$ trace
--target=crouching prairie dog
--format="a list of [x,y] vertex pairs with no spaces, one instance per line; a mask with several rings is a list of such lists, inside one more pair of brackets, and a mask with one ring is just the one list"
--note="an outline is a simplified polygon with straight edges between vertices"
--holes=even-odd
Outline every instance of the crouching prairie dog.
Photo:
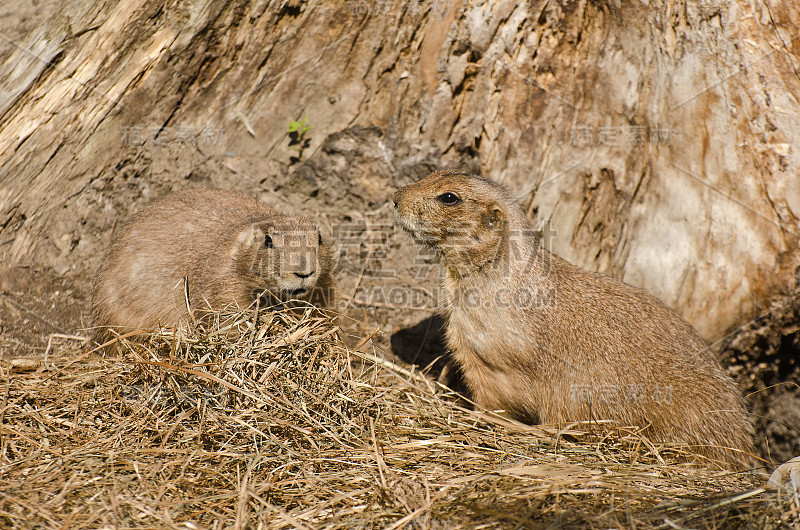
[[116,327],[118,332],[174,325],[189,318],[189,310],[237,308],[245,309],[259,299],[261,306],[296,300],[307,301],[321,308],[332,308],[334,301],[334,284],[331,274],[331,258],[317,227],[304,217],[284,216],[244,195],[224,190],[191,190],[171,194],[147,206],[128,221],[114,238],[104,257],[97,275],[92,300],[92,312],[95,326],[100,326],[98,336],[102,341],[113,337],[107,327]]
[[688,443],[695,453],[705,455],[725,467],[748,467],[751,463],[753,430],[737,388],[699,334],[687,322],[653,296],[610,277],[582,269],[547,251],[521,208],[505,188],[487,179],[451,171],[441,171],[397,191],[394,197],[397,222],[419,242],[436,250],[443,268],[442,286],[447,322],[446,336],[450,351],[478,405],[528,423],[553,423],[605,419],[642,428],[647,435],[662,441]]

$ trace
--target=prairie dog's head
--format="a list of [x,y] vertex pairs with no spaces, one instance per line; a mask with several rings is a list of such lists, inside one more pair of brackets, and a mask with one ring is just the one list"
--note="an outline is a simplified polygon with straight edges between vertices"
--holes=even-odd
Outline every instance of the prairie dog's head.
[[243,277],[249,278],[254,299],[271,295],[283,301],[294,299],[306,299],[314,289],[321,276],[328,273],[330,268],[330,256],[318,228],[305,218],[300,217],[280,216],[256,222],[242,229],[238,234],[234,253]]
[[400,188],[394,195],[395,215],[399,224],[419,242],[435,249],[442,258],[447,268],[456,270],[461,274],[478,270],[499,257],[508,226],[508,205],[514,203],[508,192],[500,186],[482,178],[452,171],[439,171],[413,184]]

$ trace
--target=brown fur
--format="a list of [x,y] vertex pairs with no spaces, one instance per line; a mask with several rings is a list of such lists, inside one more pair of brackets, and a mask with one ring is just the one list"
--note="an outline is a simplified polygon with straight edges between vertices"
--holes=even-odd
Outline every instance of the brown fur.
[[[698,333],[685,320],[648,293],[602,274],[588,272],[545,250],[524,212],[505,188],[488,180],[455,172],[439,172],[397,191],[394,198],[398,222],[420,242],[436,249],[443,265],[443,294],[446,298],[448,345],[477,403],[488,410],[504,410],[507,415],[526,422],[559,423],[582,420],[611,419],[621,424],[646,428],[645,432],[660,440],[689,443],[697,453],[706,455],[727,467],[748,467],[753,450],[753,430],[737,388]],[[461,199],[457,204],[446,204],[437,198],[450,191]]]
[[[92,310],[95,326],[114,326],[121,332],[133,329],[149,329],[160,325],[175,326],[179,321],[188,319],[184,280],[188,281],[189,305],[193,312],[198,309],[248,308],[256,299],[272,303],[294,299],[306,300],[322,308],[333,306],[334,284],[331,275],[331,257],[315,226],[305,218],[280,215],[251,198],[233,192],[220,190],[192,190],[172,194],[149,205],[127,222],[113,240],[98,271],[92,302]],[[267,234],[271,237],[273,248],[265,247]],[[110,338],[111,334],[100,331],[100,340]]]

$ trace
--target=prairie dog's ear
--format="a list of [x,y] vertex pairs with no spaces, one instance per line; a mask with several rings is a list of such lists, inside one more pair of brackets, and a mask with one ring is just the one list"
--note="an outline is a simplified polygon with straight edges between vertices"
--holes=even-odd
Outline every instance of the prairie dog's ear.
[[502,225],[505,216],[502,210],[498,204],[494,202],[489,204],[481,215],[481,222],[484,227],[490,230],[496,229]]

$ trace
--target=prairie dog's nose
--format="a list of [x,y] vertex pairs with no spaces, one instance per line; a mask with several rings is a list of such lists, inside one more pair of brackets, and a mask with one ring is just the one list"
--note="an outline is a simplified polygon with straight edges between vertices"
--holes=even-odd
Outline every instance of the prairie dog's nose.
[[312,271],[308,273],[304,273],[294,272],[294,275],[302,279],[308,278],[308,277],[312,276],[315,272],[316,271]]

